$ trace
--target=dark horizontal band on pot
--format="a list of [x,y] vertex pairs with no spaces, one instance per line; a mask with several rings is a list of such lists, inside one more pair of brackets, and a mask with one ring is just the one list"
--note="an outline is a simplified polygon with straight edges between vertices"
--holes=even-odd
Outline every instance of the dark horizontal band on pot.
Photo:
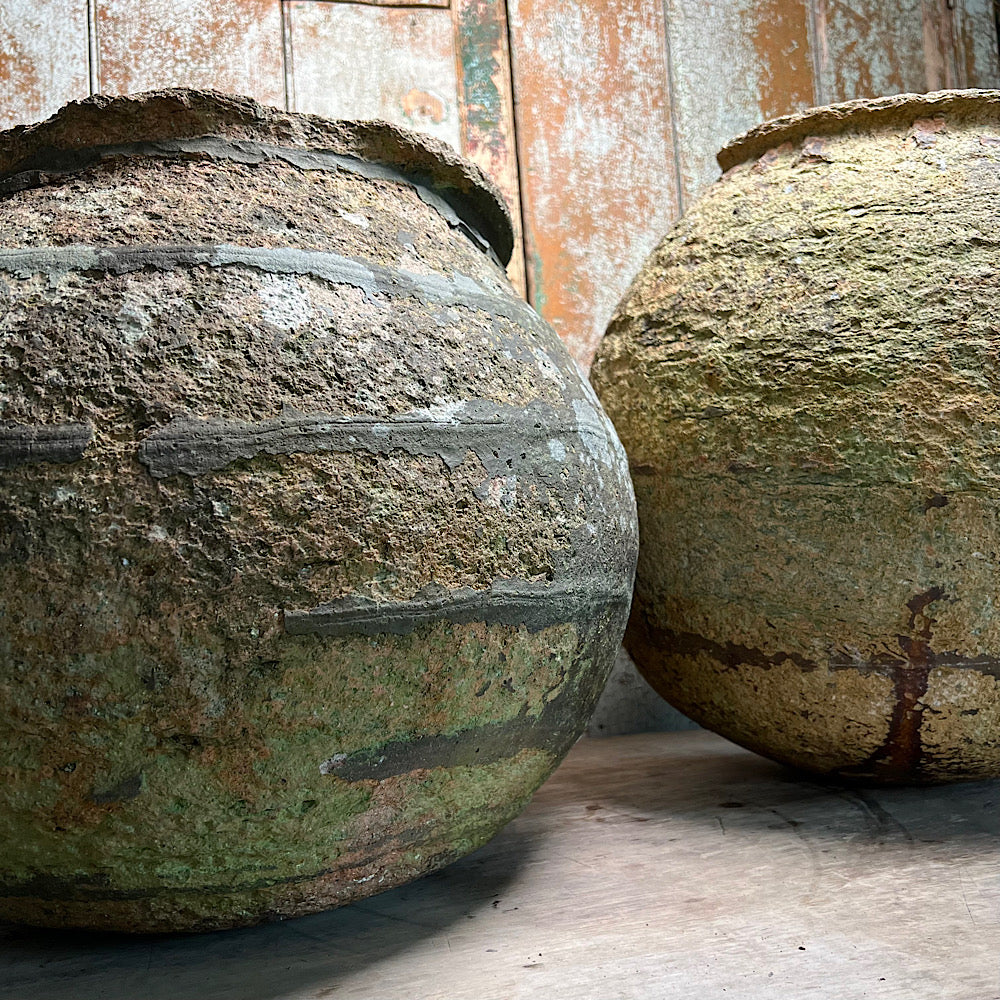
[[512,236],[502,227],[489,223],[472,201],[460,192],[435,185],[432,177],[402,171],[390,165],[327,150],[288,147],[243,140],[229,140],[216,136],[204,136],[188,139],[171,139],[116,145],[100,145],[68,150],[49,150],[21,164],[17,173],[0,178],[0,197],[48,184],[115,158],[145,158],[174,159],[206,158],[253,165],[277,159],[303,170],[320,170],[345,172],[373,180],[385,180],[411,187],[422,201],[432,207],[453,227],[463,232],[481,251],[493,254],[502,265],[509,261],[513,248]]
[[320,765],[320,773],[351,781],[381,780],[421,769],[486,766],[515,756],[522,750],[540,751],[554,755],[561,754],[579,726],[575,725],[576,699],[572,686],[567,684],[533,716],[524,711],[514,718],[451,734],[433,734],[393,740],[354,752],[334,755]]
[[42,463],[71,463],[81,459],[94,436],[94,427],[88,423],[68,423],[49,425],[30,425],[16,424],[0,425],[0,469],[25,464]]
[[[659,627],[648,622],[638,609],[634,607],[630,624],[633,636],[625,642],[635,641],[669,651],[673,655],[693,657],[705,656],[727,667],[754,666],[765,671],[789,661],[805,673],[821,670],[836,671],[852,670],[864,675],[876,674],[893,677],[898,670],[913,670],[913,662],[904,655],[910,636],[897,636],[902,651],[898,657],[887,652],[869,657],[852,655],[842,650],[831,650],[825,659],[808,658],[794,652],[778,651],[773,653],[731,642],[720,643],[700,635]],[[968,656],[955,651],[935,652],[928,649],[920,668],[938,669],[972,670],[1000,679],[1000,657],[988,655]]]
[[329,636],[393,634],[407,635],[422,626],[442,621],[458,624],[479,623],[526,627],[530,632],[598,616],[601,609],[613,607],[616,612],[626,611],[630,596],[625,587],[613,590],[600,580],[579,579],[571,582],[536,583],[519,580],[497,580],[486,592],[464,587],[449,591],[439,587],[428,588],[411,600],[379,602],[362,596],[352,595],[306,611],[284,611],[285,632],[296,635],[312,634]]
[[363,451],[380,455],[397,449],[411,454],[440,457],[451,469],[462,463],[469,451],[478,454],[489,472],[493,466],[492,453],[518,455],[532,443],[545,442],[542,464],[551,465],[554,472],[563,466],[550,454],[547,442],[563,435],[576,437],[586,444],[589,437],[603,438],[605,431],[597,422],[578,418],[566,426],[567,414],[532,405],[520,409],[477,400],[467,402],[467,412],[450,420],[401,416],[382,420],[319,414],[288,414],[260,422],[179,417],[147,436],[139,446],[139,459],[154,477],[163,478],[180,473],[195,476],[220,469],[239,459],[251,459],[259,454],[277,454]]
[[0,248],[0,271],[24,277],[36,274],[53,275],[74,272],[134,273],[149,268],[165,271],[180,267],[207,266],[211,267],[244,266],[267,273],[304,275],[358,288],[368,295],[381,294],[393,297],[413,297],[446,305],[473,308],[516,321],[533,330],[545,331],[544,323],[527,304],[508,294],[498,296],[467,275],[418,274],[369,262],[364,263],[334,253],[290,248],[265,248],[228,245],[169,244],[107,247],[76,245],[10,249]]
[[[380,781],[415,771],[461,767],[486,767],[531,751],[546,753],[555,761],[577,737],[583,724],[576,700],[589,694],[565,687],[534,716],[523,713],[511,719],[449,734],[435,734],[391,741],[342,756],[336,754],[319,765],[324,774],[347,781]],[[115,889],[107,875],[84,875],[75,878],[41,875],[27,879],[0,881],[0,898],[43,898],[53,900],[123,900],[250,891],[311,881],[343,870],[338,866],[302,875],[266,876],[235,884],[209,885],[150,886],[138,889]],[[396,838],[411,836],[417,843],[421,831],[401,831]],[[374,857],[381,855],[376,843]]]

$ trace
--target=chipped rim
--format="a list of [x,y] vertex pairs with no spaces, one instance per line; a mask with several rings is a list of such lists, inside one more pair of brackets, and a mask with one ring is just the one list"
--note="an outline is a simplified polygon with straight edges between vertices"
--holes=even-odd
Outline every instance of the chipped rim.
[[499,188],[474,163],[440,140],[382,120],[337,120],[265,106],[250,97],[188,88],[170,88],[113,97],[96,95],[64,105],[47,120],[0,131],[0,180],[31,170],[45,171],[45,159],[53,154],[84,153],[91,149],[120,144],[217,136],[234,140],[254,138],[298,149],[332,152],[391,167],[441,196],[468,225],[484,237],[503,265],[509,262],[514,248],[514,233],[509,209]]
[[925,94],[906,93],[872,99],[864,98],[836,104],[816,107],[773,119],[752,128],[733,139],[717,153],[717,160],[723,173],[748,160],[757,158],[776,146],[808,136],[826,136],[847,131],[853,127],[862,126],[867,129],[885,128],[911,117],[934,113],[977,113],[991,108],[1000,112],[1000,90],[967,89],[938,91]]

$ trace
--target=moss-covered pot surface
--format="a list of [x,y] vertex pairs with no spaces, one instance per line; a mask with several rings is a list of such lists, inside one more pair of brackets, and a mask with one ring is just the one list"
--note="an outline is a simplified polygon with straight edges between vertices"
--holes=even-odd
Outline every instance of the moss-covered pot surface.
[[498,260],[510,253],[510,227],[495,188],[445,147],[384,125],[331,123],[213,94],[177,91],[72,104],[46,123],[0,135],[0,917],[32,923],[145,931],[219,928],[304,913],[369,895],[434,869],[482,844],[521,809],[580,732],[608,673],[628,613],[636,546],[635,510],[623,452],[596,399],[553,332],[511,291]]
[[755,129],[719,154],[725,173],[658,246],[618,308],[591,375],[630,457],[640,516],[640,564],[627,644],[651,683],[683,712],[745,746],[789,764],[868,781],[931,781],[1000,775],[1000,267],[1000,92],[948,92],[857,102],[803,113]]

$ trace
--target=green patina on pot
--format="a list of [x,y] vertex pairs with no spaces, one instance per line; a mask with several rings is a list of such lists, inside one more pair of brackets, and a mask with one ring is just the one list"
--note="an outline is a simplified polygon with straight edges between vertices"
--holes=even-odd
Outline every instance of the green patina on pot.
[[997,207],[1000,196],[1000,92],[968,91],[853,102],[777,120],[745,134],[718,156],[725,174],[673,229],[648,260],[612,319],[591,376],[629,454],[639,507],[642,547],[627,644],[650,682],[682,711],[739,743],[789,764],[867,781],[932,781],[1000,775],[1000,450],[1000,282]]
[[500,263],[511,251],[509,220],[493,185],[445,147],[388,126],[327,122],[213,94],[176,91],[70,105],[48,122],[0,135],[0,842],[0,916],[28,923],[132,930],[205,930],[306,913],[369,895],[427,872],[479,846],[518,812],[579,734],[604,683],[627,617],[636,548],[635,511],[624,455],[607,419],[554,333],[510,290]]

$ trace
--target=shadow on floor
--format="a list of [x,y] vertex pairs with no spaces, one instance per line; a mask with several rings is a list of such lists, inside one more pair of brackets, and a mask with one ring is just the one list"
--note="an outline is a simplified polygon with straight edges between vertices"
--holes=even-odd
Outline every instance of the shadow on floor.
[[453,865],[411,884],[334,911],[247,929],[198,935],[146,936],[49,931],[0,925],[0,996],[12,1000],[271,1000],[278,997],[336,998],[338,982],[439,935],[446,941],[449,928],[459,929],[500,898],[533,850],[508,828],[492,843]]
[[[825,782],[784,767],[704,732],[642,735],[590,742],[558,774],[558,787],[548,785],[539,795],[556,796],[564,804],[575,798],[589,805],[597,817],[616,813],[664,822],[674,820],[721,825],[724,829],[766,835],[768,831],[793,832],[799,840],[831,841],[841,845],[914,847],[948,843],[953,853],[956,849],[996,851],[1000,846],[1000,781],[985,781],[926,787],[878,788]],[[621,760],[615,747],[619,743],[628,750],[627,760]],[[602,755],[614,763],[601,766]],[[607,751],[592,745],[606,742]],[[595,805],[609,810],[602,815]]]

